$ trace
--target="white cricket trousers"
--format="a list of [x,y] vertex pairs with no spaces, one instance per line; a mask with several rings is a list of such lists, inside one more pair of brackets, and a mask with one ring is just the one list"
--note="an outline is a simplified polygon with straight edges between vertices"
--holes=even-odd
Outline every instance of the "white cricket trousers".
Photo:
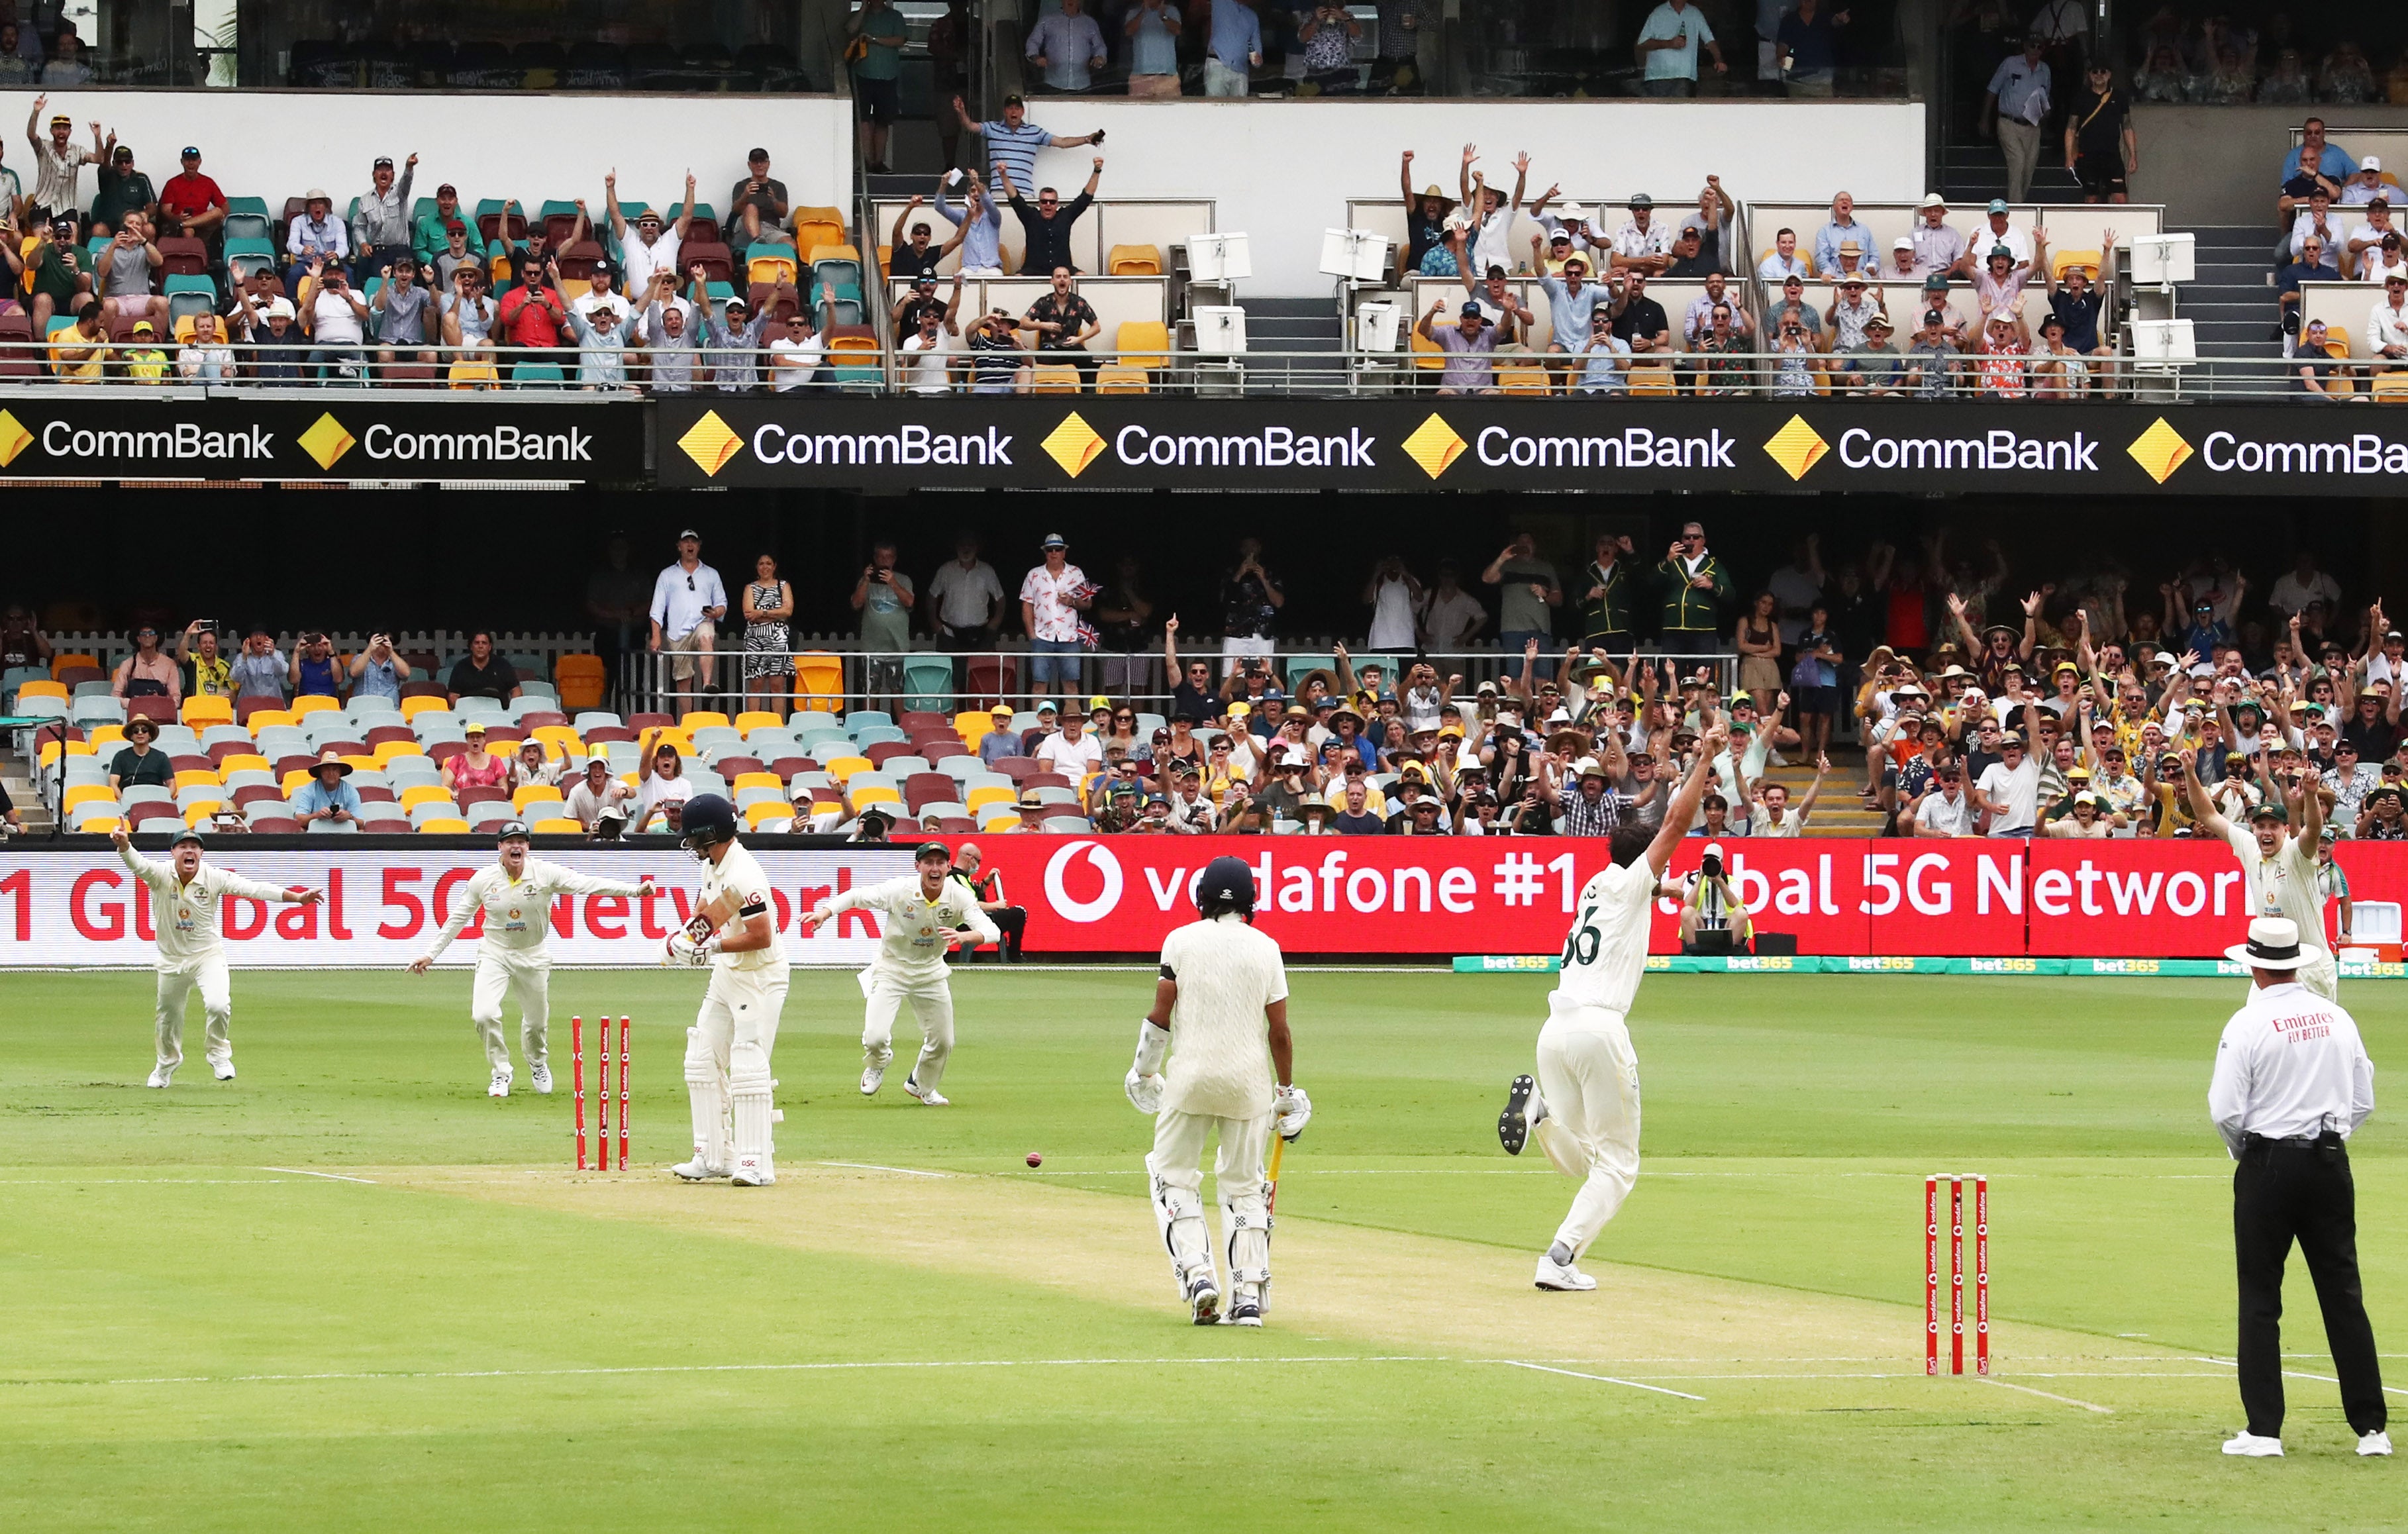
[[230,1025],[230,973],[222,953],[186,962],[174,968],[163,967],[158,970],[154,1021],[157,1066],[171,1072],[182,1063],[181,1034],[188,999],[198,989],[205,1013],[205,1057],[212,1067],[231,1061]]
[[2328,950],[2327,956],[2302,968],[2297,977],[2300,982],[2314,994],[2338,1005],[2338,971],[2336,963]]
[[714,967],[689,1045],[689,1063],[707,1058],[719,1076],[739,1087],[756,1081],[765,1089],[790,977],[784,967],[743,970]]
[[910,1078],[924,1091],[938,1089],[954,1044],[954,1021],[949,972],[941,968],[928,975],[874,966],[861,972],[860,982],[867,1002],[863,1043],[866,1063],[883,1067],[892,1057],[892,1039],[896,1023],[907,1000],[923,1031],[923,1043]]
[[1572,1008],[1554,1013],[1542,1027],[1537,1045],[1538,1080],[1547,1113],[1531,1132],[1556,1169],[1583,1183],[1555,1238],[1578,1258],[1614,1215],[1634,1186],[1639,1166],[1641,1097],[1637,1062],[1623,1015],[1598,1008]]
[[539,953],[524,955],[480,947],[475,968],[472,993],[472,1025],[494,1072],[504,1073],[510,1071],[510,1054],[503,1025],[505,1002],[514,996],[521,1013],[521,1046],[530,1069],[547,1062],[550,959]]
[[1202,1157],[1208,1138],[1217,1131],[1216,1194],[1222,1208],[1223,1244],[1231,1293],[1258,1292],[1268,1280],[1265,1161],[1276,1117],[1275,1111],[1243,1119],[1194,1114],[1166,1109],[1157,1113],[1154,1145],[1146,1161],[1157,1215],[1175,1279],[1183,1284],[1190,1270],[1213,1271],[1200,1193]]

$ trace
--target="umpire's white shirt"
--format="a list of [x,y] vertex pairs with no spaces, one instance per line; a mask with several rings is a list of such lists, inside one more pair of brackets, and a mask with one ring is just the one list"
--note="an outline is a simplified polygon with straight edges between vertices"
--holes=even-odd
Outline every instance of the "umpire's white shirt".
[[2244,1134],[2283,1139],[2315,1136],[2330,1127],[2348,1137],[2373,1110],[2373,1070],[2354,1021],[2344,1010],[2294,982],[2253,990],[2246,1004],[2231,1017],[2224,1029],[2209,1094],[2210,1115],[2230,1152],[2238,1157]]
[[1194,922],[1170,933],[1162,951],[1161,973],[1179,987],[1170,1020],[1171,1043],[1161,1108],[1166,1111],[1235,1119],[1253,1119],[1272,1111],[1277,1084],[1268,1045],[1267,1006],[1287,997],[1283,963],[1277,944],[1233,913]]

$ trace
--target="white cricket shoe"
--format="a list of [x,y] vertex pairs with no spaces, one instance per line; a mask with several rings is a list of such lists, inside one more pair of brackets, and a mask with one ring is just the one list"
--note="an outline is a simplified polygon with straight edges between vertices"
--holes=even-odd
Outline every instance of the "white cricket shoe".
[[494,1070],[488,1090],[489,1097],[495,1098],[507,1098],[509,1095],[512,1079],[512,1074],[508,1068]]
[[772,1185],[776,1181],[773,1168],[766,1162],[759,1162],[749,1166],[740,1161],[736,1168],[728,1174],[734,1186],[759,1187]]
[[230,1058],[213,1062],[211,1068],[215,1079],[222,1082],[235,1080],[236,1076],[236,1068]]
[[859,1090],[864,1097],[875,1096],[881,1087],[887,1067],[886,1062],[878,1062],[866,1067],[860,1079]]
[[1583,1292],[1594,1290],[1597,1286],[1595,1280],[1570,1264],[1558,1264],[1543,1253],[1538,1262],[1534,1281],[1535,1286],[1541,1290],[1559,1292]]
[[148,1087],[157,1089],[165,1089],[171,1086],[176,1066],[156,1065],[145,1082]]
[[1188,1283],[1187,1296],[1195,1324],[1198,1326],[1217,1325],[1220,1316],[1221,1297],[1211,1275],[1199,1274]]
[[921,1089],[914,1080],[908,1077],[903,1089],[910,1095],[925,1105],[935,1107],[949,1106],[951,1101],[934,1088]]
[[674,1165],[669,1168],[674,1176],[682,1181],[695,1182],[725,1179],[731,1175],[726,1168],[714,1166],[703,1160],[698,1151],[689,1162]]
[[1233,1302],[1226,1317],[1226,1324],[1240,1326],[1261,1327],[1263,1324],[1263,1311],[1258,1301],[1249,1297],[1240,1297]]
[[2280,1438],[2259,1436],[2250,1433],[2245,1428],[2222,1444],[2222,1454],[2231,1456],[2266,1457],[2283,1457],[2284,1451]]
[[1527,1107],[1536,1088],[1535,1079],[1526,1073],[1515,1076],[1510,1087],[1508,1102],[1498,1120],[1498,1132],[1503,1149],[1510,1155],[1519,1155],[1526,1144],[1530,1126],[1527,1118]]
[[530,1078],[532,1090],[540,1095],[550,1095],[553,1090],[552,1080],[548,1065],[539,1063],[531,1067]]
[[2392,1446],[2386,1431],[2375,1430],[2360,1436],[2355,1452],[2361,1456],[2389,1456],[2392,1453]]

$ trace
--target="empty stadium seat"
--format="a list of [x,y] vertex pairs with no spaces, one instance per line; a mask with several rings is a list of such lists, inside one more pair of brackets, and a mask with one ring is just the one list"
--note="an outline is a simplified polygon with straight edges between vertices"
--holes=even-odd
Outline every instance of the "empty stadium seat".
[[1159,248],[1150,244],[1113,244],[1108,252],[1105,269],[1108,276],[1163,276],[1163,261]]

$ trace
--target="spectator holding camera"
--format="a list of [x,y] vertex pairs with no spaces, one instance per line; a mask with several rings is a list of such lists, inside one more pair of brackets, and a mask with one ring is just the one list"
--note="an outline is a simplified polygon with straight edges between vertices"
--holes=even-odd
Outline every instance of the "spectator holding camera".
[[183,696],[235,697],[230,661],[222,653],[217,629],[207,620],[195,619],[179,636],[177,656]]
[[850,597],[850,608],[860,614],[859,647],[867,659],[865,689],[871,697],[898,695],[902,690],[903,652],[909,650],[911,614],[916,605],[916,589],[910,576],[896,568],[897,550],[893,540],[880,540],[872,546],[870,560],[858,578]]
[[322,632],[309,632],[303,635],[291,658],[288,683],[293,697],[320,696],[337,698],[341,696],[340,667],[335,656],[331,638]]
[[402,686],[412,680],[414,673],[409,664],[395,652],[390,634],[380,632],[372,634],[366,646],[350,661],[348,668],[353,697],[379,697],[399,706]]
[[252,625],[239,652],[229,665],[228,680],[237,699],[255,697],[272,699],[280,704],[284,699],[288,667],[286,656],[277,649],[269,630],[263,624]]

